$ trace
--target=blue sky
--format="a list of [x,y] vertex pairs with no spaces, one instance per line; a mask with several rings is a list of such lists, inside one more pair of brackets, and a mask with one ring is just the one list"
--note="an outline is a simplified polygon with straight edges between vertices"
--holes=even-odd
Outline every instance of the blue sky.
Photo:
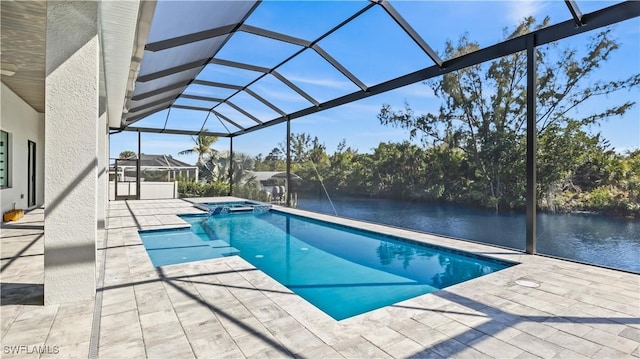
[[[391,1],[394,6],[434,50],[443,55],[445,40],[455,41],[465,32],[483,48],[503,39],[503,29],[515,26],[523,17],[531,15],[539,19],[549,15],[552,24],[569,19],[570,15],[563,1]],[[320,46],[369,86],[434,64],[377,5],[361,17],[320,42]],[[419,83],[292,121],[292,132],[307,132],[319,137],[331,153],[342,138],[361,152],[368,152],[382,141],[401,141],[409,138],[406,131],[380,125],[376,117],[383,102],[399,108],[407,101],[417,114],[436,111],[441,102],[426,85]],[[362,1],[265,1],[254,12],[246,24],[313,40],[367,4]],[[280,67],[278,71],[320,102],[356,91],[357,87],[311,50],[306,50],[302,55]],[[273,66],[298,50],[296,46],[238,32],[216,57],[268,67]],[[623,45],[590,81],[622,79],[640,71],[640,19],[634,19],[614,26],[613,36]],[[640,109],[637,104],[625,117],[612,119],[589,130],[598,131],[619,151],[640,147]],[[226,128],[212,115],[201,112],[172,109],[169,117],[165,110],[135,124],[144,127],[162,127],[166,121],[168,128],[200,130],[206,117],[205,129],[226,132]],[[311,105],[270,75],[249,87],[288,113]],[[285,124],[234,138],[234,150],[254,155],[268,153],[272,148],[285,141]],[[187,162],[195,162],[196,156],[177,156],[178,151],[192,147],[192,139],[188,136],[142,133],[142,152],[152,154],[168,154]],[[201,79],[245,85],[260,74],[210,64],[200,75]],[[640,98],[640,88],[585,103],[577,109],[581,116],[605,105]],[[231,99],[234,103],[250,111],[262,121],[277,117],[277,113],[245,94]],[[137,150],[137,134],[125,132],[111,136],[111,157],[117,157],[122,150]],[[230,90],[191,85],[186,91],[192,94],[223,98],[231,94]],[[221,106],[219,111],[244,127],[253,122],[229,106]],[[560,42],[560,47],[569,46],[580,50],[595,31]],[[613,3],[611,2],[577,1],[583,12],[593,11]],[[212,107],[203,101],[180,99],[180,104]],[[220,150],[228,150],[229,140],[222,137],[214,147]],[[284,9],[290,16],[282,16]]]

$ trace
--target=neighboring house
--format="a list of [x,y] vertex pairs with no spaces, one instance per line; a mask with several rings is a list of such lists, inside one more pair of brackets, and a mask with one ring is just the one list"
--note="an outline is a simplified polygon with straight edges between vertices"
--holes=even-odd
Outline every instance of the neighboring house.
[[[286,191],[288,187],[287,178],[287,172],[271,171],[247,171],[247,179],[257,184],[258,188],[267,192],[269,196],[270,201],[279,203],[283,203],[286,199]],[[291,172],[291,180],[301,180],[302,178]]]
[[[199,176],[198,167],[181,161],[174,158],[170,155],[141,154],[140,168],[141,172],[141,181],[154,181],[158,182],[171,181],[182,179],[193,179],[197,181]],[[134,157],[130,159],[118,159],[109,167],[109,177],[110,181],[117,179],[118,182],[131,182],[136,181],[136,171],[137,161]]]

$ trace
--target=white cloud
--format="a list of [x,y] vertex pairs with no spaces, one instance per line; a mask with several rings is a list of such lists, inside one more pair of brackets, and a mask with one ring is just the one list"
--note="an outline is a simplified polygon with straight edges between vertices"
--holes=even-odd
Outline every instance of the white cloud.
[[265,99],[275,105],[278,106],[273,100],[278,100],[288,102],[307,102],[304,98],[292,90],[284,87],[280,89],[274,87],[264,86],[256,84],[257,85],[252,86],[251,89]]
[[394,91],[399,94],[412,97],[427,98],[436,98],[436,97],[432,89],[427,85],[421,83],[415,84],[403,87]]
[[618,154],[624,155],[625,154],[629,152],[635,151],[640,149],[640,146],[626,146],[624,147],[614,148],[614,151]]
[[340,107],[342,109],[347,111],[351,111],[360,116],[376,115],[379,113],[382,103],[374,102],[376,103],[352,103],[346,104]]
[[537,0],[518,0],[514,1],[508,1],[508,12],[507,17],[511,24],[516,25],[520,23],[525,17],[532,16],[536,17],[542,11],[545,6],[544,2]]
[[338,118],[332,116],[314,115],[316,116],[308,116],[300,118],[294,119],[292,122],[292,126],[297,125],[317,126],[321,126],[325,125],[329,123],[334,123],[338,122]]
[[298,76],[288,76],[288,79],[293,82],[297,82],[326,87],[338,89],[343,90],[348,90],[352,88],[351,82],[343,80],[310,78]]

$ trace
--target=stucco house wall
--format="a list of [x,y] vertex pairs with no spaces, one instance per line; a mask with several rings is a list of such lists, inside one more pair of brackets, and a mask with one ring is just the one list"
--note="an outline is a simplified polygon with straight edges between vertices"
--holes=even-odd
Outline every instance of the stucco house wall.
[[9,188],[0,189],[1,205],[2,213],[15,207],[19,209],[27,209],[28,199],[28,140],[36,142],[36,207],[43,205],[44,199],[44,114],[38,112],[30,106],[3,83],[0,84],[0,129],[9,134]]

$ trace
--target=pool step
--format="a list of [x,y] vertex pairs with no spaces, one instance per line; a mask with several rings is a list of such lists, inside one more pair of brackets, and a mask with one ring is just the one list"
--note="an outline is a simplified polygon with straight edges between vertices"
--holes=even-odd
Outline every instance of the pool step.
[[240,251],[233,247],[228,247],[224,248],[212,248],[213,252],[219,257],[226,257],[240,254]]
[[193,206],[201,210],[208,212],[209,216],[213,216],[226,214],[240,212],[251,212],[259,214],[267,212],[273,207],[269,204],[251,203],[247,203],[244,205],[237,203],[223,203],[194,203]]
[[214,230],[208,222],[209,221],[203,221],[201,224],[201,226],[204,231],[209,237],[215,241],[219,240],[217,239],[218,237]]
[[206,242],[211,248],[214,252],[220,256],[228,256],[237,255],[241,252],[239,250],[233,247],[232,247],[226,242],[222,240],[215,240],[211,241],[206,241]]

